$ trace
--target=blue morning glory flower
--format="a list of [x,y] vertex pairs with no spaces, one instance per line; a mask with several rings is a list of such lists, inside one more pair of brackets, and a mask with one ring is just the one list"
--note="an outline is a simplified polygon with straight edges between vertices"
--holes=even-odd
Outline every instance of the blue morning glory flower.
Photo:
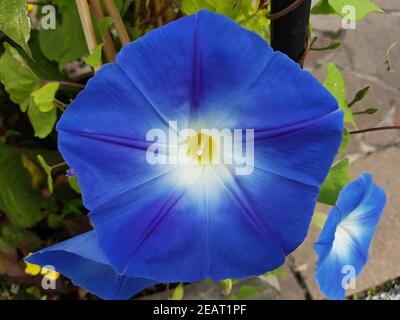
[[315,246],[315,250],[319,258],[317,263],[315,277],[322,293],[329,299],[344,299],[345,295],[346,275],[353,276],[358,276],[368,259],[368,253],[370,244],[374,233],[383,211],[386,201],[386,197],[384,191],[374,183],[370,174],[364,173],[356,180],[348,184],[341,192],[337,201],[336,206],[332,208],[318,240]]
[[[262,38],[223,16],[201,10],[198,14],[185,17],[153,31],[123,48],[113,64],[107,64],[93,77],[63,115],[57,126],[60,152],[77,175],[85,206],[89,209],[100,247],[112,267],[117,273],[139,278],[155,279],[159,282],[196,281],[209,277],[215,280],[260,275],[283,264],[285,257],[302,243],[307,233],[320,187],[326,176],[341,142],[344,116],[333,96],[308,72],[304,71],[284,54],[273,51]],[[225,158],[232,161],[217,162],[221,155],[226,155],[220,139],[212,132],[204,133],[203,129],[234,133],[232,152]],[[176,155],[182,155],[188,162],[177,161]],[[167,141],[161,143],[161,133],[166,133]],[[156,162],[168,155],[168,163]]]
[[75,285],[83,287],[88,291],[104,299],[128,299],[141,290],[158,282],[148,279],[134,278],[117,274],[111,267],[107,259],[99,247],[96,236],[95,231],[90,231],[45,249],[39,251],[24,259],[30,263],[42,266],[52,266],[56,270],[71,279]]

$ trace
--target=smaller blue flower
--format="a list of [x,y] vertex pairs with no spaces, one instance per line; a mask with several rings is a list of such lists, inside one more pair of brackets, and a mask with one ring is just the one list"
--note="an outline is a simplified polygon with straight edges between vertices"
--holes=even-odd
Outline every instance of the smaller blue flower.
[[28,262],[42,266],[52,266],[56,271],[61,273],[71,279],[72,283],[85,289],[89,292],[98,296],[104,299],[120,299],[128,299],[141,290],[152,285],[157,283],[157,281],[141,278],[134,278],[116,273],[111,267],[103,252],[99,248],[96,235],[94,231],[90,231],[57,244],[37,252],[24,259]]
[[315,277],[322,293],[329,299],[345,299],[345,293],[346,277],[354,272],[354,276],[358,276],[368,259],[369,247],[374,233],[383,211],[386,201],[385,191],[374,183],[370,174],[364,173],[357,179],[348,184],[341,192],[335,206],[331,210],[318,240],[315,246],[315,250],[319,258],[317,263]]

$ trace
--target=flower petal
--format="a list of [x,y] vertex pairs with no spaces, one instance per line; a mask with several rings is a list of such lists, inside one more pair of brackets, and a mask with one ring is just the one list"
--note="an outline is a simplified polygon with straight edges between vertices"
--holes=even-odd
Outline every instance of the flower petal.
[[57,126],[59,137],[58,142],[60,151],[67,162],[77,175],[85,206],[90,209],[141,183],[145,180],[154,178],[163,173],[163,169],[170,170],[165,167],[161,168],[149,165],[146,160],[146,150],[150,143],[146,141],[146,134],[149,129],[156,128],[168,130],[157,114],[116,64],[110,64],[103,67],[89,82],[85,88],[68,108],[63,115]]
[[287,127],[276,129],[255,132],[255,165],[260,168],[308,185],[319,187],[325,179],[335,156],[340,145],[343,126],[343,113],[337,109],[333,113],[329,114],[310,124]]
[[67,108],[57,126],[57,130],[62,134],[65,132],[72,134],[76,133],[97,134],[141,141],[145,141],[147,131],[151,128],[158,128],[165,129],[167,125],[158,113],[149,103],[143,95],[135,86],[126,75],[122,68],[116,64],[106,64],[87,83],[84,90],[80,92],[73,102]]
[[150,180],[154,180],[172,170],[174,167],[166,164],[162,166],[150,165],[146,159],[146,147],[141,143],[131,139],[119,138],[91,133],[75,133],[63,132],[59,137],[59,147],[64,157],[76,173],[82,193],[84,204],[89,210],[108,201],[129,190],[133,190],[138,186]]
[[163,117],[180,122],[185,126],[192,112],[196,110],[210,121],[209,114],[211,110],[222,113],[226,113],[227,101],[231,106],[235,98],[255,81],[262,70],[267,66],[273,55],[272,50],[263,39],[256,34],[241,27],[233,21],[222,15],[203,10],[197,14],[185,17],[149,33],[144,37],[124,47],[117,57],[117,62],[126,73]]
[[336,205],[331,211],[326,222],[319,238],[315,246],[315,250],[319,258],[317,264],[315,276],[322,293],[330,299],[345,299],[345,290],[342,285],[342,281],[345,273],[342,269],[348,266],[354,267],[356,277],[359,274],[367,261],[369,248],[374,233],[377,225],[381,217],[386,201],[386,197],[384,191],[373,182],[370,174],[364,173],[356,180],[348,184],[340,193]]
[[[311,126],[322,118],[338,111],[338,103],[332,95],[310,72],[301,69],[299,65],[280,52],[274,52],[267,65],[257,73],[258,77],[250,83],[246,83],[239,95],[220,104],[224,106],[222,117],[212,116],[219,119],[220,126],[230,123],[230,127],[241,128],[254,128],[256,132],[261,131],[279,130],[285,132],[301,127]],[[239,61],[245,67],[249,61]],[[341,117],[337,113],[335,117]]]
[[[264,224],[268,225],[275,238],[278,242],[284,251],[285,255],[289,254],[303,242],[307,234],[317,197],[319,192],[319,188],[315,186],[305,184],[265,170],[260,168],[256,168],[250,177],[242,176],[236,176],[235,179],[243,195],[259,215]],[[229,221],[229,211],[226,217]]]
[[139,278],[134,278],[117,274],[110,266],[105,256],[98,246],[95,231],[91,231],[57,244],[51,247],[42,250],[24,259],[30,263],[42,266],[53,266],[55,270],[60,272],[72,280],[75,285],[83,287],[88,291],[104,299],[128,299],[141,290],[156,283],[154,280]]
[[196,15],[192,15],[178,20],[178,21],[170,23],[163,27],[150,32],[144,37],[140,38],[124,47],[116,57],[116,61],[126,75],[158,113],[165,119],[181,122],[183,126],[187,126],[190,109],[190,98],[192,95],[192,87],[194,50],[194,46],[196,25]]
[[[249,202],[242,196],[235,186],[231,188],[229,180],[233,178],[221,167],[222,172],[215,172],[215,168],[206,168],[190,186],[178,186],[171,189],[169,180],[177,177],[165,175],[157,182],[144,185],[136,189],[134,193],[129,193],[91,211],[90,216],[99,236],[99,242],[108,258],[117,271],[137,277],[146,277],[150,276],[163,282],[180,281],[197,281],[210,277],[215,280],[232,277],[240,278],[262,274],[279,266],[284,262],[285,254],[279,241],[271,230],[277,227],[267,222],[262,212],[255,213]],[[181,172],[182,176],[188,176],[190,170]]]

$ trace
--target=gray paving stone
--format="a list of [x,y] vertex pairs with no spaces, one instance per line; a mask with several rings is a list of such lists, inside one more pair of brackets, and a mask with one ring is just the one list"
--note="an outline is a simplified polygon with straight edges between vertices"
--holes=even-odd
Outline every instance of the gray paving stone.
[[[312,69],[312,70],[317,68],[321,61],[326,61],[331,59],[335,55],[339,53],[336,51],[341,49],[337,49],[335,50],[327,50],[321,51],[309,50],[304,63],[306,69]],[[313,46],[317,48],[322,48],[330,45],[333,40],[332,36],[319,32],[314,32],[313,36],[318,36],[317,42]],[[335,39],[335,41],[340,41],[340,39]]]
[[400,1],[396,0],[374,0],[373,2],[378,6],[383,9],[386,10],[400,10]]
[[336,32],[342,29],[342,20],[340,16],[336,15],[311,15],[310,20],[312,26],[314,31],[331,32]]
[[[388,200],[383,217],[379,225],[371,246],[369,260],[356,283],[357,289],[347,293],[360,292],[384,283],[400,276],[400,257],[399,253],[400,243],[400,171],[399,163],[400,155],[400,148],[396,147],[391,147],[360,159],[354,162],[351,166],[352,178],[358,177],[363,172],[367,171],[373,174],[374,180],[385,189]],[[301,267],[301,273],[313,298],[318,299],[323,298],[314,279],[314,270],[316,258],[312,245],[318,238],[319,231],[316,227],[312,226],[306,241],[294,254],[295,264]]]
[[400,39],[400,16],[385,15],[377,14],[371,14],[364,20],[357,22],[357,30],[347,30],[344,37],[343,44],[344,50],[334,57],[333,62],[344,69],[355,71],[364,74],[375,77],[398,91],[400,90],[400,59],[397,58],[400,56],[400,43],[393,48],[390,54],[392,67],[395,72],[388,72],[385,64],[386,58],[386,53],[389,46]]
[[400,124],[400,107],[398,108],[397,109],[395,113],[394,120],[394,125],[399,126]]

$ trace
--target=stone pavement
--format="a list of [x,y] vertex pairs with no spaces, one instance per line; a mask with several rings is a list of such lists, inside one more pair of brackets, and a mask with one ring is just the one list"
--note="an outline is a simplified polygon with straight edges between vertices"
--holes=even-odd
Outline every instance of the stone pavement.
[[[355,111],[375,107],[380,110],[373,115],[357,115],[359,129],[387,125],[400,125],[400,4],[400,0],[375,0],[374,2],[385,10],[386,14],[371,14],[365,20],[357,22],[357,30],[342,30],[340,17],[312,16],[312,23],[314,31],[319,34],[321,42],[317,46],[323,46],[329,43],[335,35],[342,44],[339,49],[325,52],[313,52],[307,57],[306,68],[310,70],[322,81],[325,77],[325,66],[327,62],[334,62],[344,73],[349,100],[358,90],[367,86],[371,87],[368,96],[361,102],[353,107]],[[351,163],[351,174],[353,178],[366,171],[371,172],[376,182],[386,190],[388,200],[384,215],[374,238],[368,263],[357,281],[355,290],[347,293],[362,292],[400,276],[400,130],[391,130],[353,135],[347,153]],[[313,277],[316,258],[312,246],[318,237],[319,230],[312,226],[305,242],[293,255],[296,265],[301,267],[301,274],[312,297],[316,299],[322,298]],[[393,72],[388,72],[385,65],[387,48],[395,41],[399,42],[390,52]]]

